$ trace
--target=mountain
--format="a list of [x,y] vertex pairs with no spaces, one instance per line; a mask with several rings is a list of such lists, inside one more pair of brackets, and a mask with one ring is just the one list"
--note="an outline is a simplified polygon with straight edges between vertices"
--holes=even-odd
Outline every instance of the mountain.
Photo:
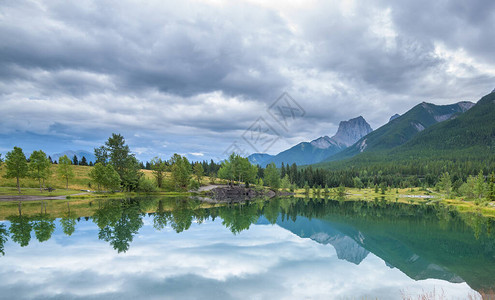
[[249,156],[248,158],[253,164],[261,158],[264,163],[260,165],[263,167],[272,162],[280,167],[282,163],[289,164],[295,163],[298,165],[305,165],[317,163],[332,155],[341,151],[351,145],[364,136],[372,131],[371,127],[361,115],[359,117],[340,122],[337,132],[334,136],[330,137],[326,136],[320,137],[310,142],[303,142],[296,145],[291,148],[271,157],[257,153]]
[[61,156],[67,155],[71,161],[75,154],[80,162],[83,156],[85,157],[88,163],[91,162],[95,163],[96,159],[94,155],[94,154],[87,151],[81,150],[74,151],[72,150],[68,150],[63,152],[50,155],[53,161],[58,161]]
[[493,154],[495,150],[495,92],[492,92],[479,100],[470,110],[456,118],[434,125],[415,136],[408,142],[390,152],[394,155],[436,156],[446,153],[450,155],[457,153],[464,152],[471,156],[476,155]]
[[394,114],[394,115],[390,117],[389,122],[390,122],[399,117],[401,116],[398,114]]
[[251,163],[255,165],[266,166],[267,163],[265,163],[275,156],[269,154],[263,153],[253,153],[255,154],[251,154],[248,158]]
[[[280,217],[278,218],[276,223],[281,227],[288,230],[302,238],[308,238],[318,243],[326,245],[329,244],[335,248],[338,258],[352,263],[358,265],[366,258],[369,252],[349,236],[334,228],[330,222],[322,221],[318,219],[310,219],[300,216],[295,220],[284,220]],[[352,232],[352,227],[347,229]],[[357,231],[355,235],[360,235]]]
[[404,144],[420,132],[433,125],[440,122],[455,118],[465,112],[475,105],[471,102],[464,101],[455,104],[447,105],[437,105],[424,102],[417,105],[404,114],[390,121],[386,124],[357,141],[355,144],[340,152],[327,158],[326,161],[331,161],[340,160],[354,156],[362,152],[371,152],[383,150],[388,150]]

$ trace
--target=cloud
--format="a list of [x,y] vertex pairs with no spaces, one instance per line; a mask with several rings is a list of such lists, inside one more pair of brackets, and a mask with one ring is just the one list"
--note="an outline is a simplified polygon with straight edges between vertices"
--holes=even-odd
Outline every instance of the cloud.
[[[60,2],[10,1],[3,4],[0,19],[0,102],[2,106],[0,134],[15,136],[18,142],[30,147],[27,133],[57,137],[61,141],[45,146],[60,151],[82,140],[101,144],[112,132],[119,132],[128,137],[132,148],[151,148],[149,152],[139,150],[141,159],[150,159],[152,151],[160,152],[153,140],[169,141],[169,152],[203,152],[206,158],[217,156],[260,116],[264,115],[268,106],[285,90],[308,112],[289,132],[282,131],[286,142],[275,145],[270,151],[276,152],[298,142],[334,133],[340,121],[363,115],[375,129],[387,122],[391,114],[402,113],[423,100],[443,104],[464,100],[476,100],[493,89],[495,82],[495,45],[491,31],[495,24],[494,4],[489,1],[446,1],[439,3],[424,1],[370,1],[358,4],[353,1],[251,1],[190,1],[150,1],[145,5],[135,1]],[[14,147],[6,138],[1,148]]]

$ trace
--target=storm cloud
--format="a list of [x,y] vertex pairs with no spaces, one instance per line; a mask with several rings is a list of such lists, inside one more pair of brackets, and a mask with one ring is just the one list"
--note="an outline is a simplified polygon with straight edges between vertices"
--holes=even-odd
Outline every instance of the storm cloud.
[[[53,152],[78,148],[89,150],[100,144],[113,132],[121,132],[142,160],[156,155],[169,156],[176,152],[203,159],[218,158],[259,117],[264,117],[283,138],[268,151],[275,153],[298,142],[334,133],[339,122],[361,115],[375,128],[382,126],[394,113],[402,113],[421,101],[445,104],[463,100],[475,101],[495,88],[495,3],[491,1],[368,1],[364,3],[353,1],[237,1],[206,0],[202,1],[81,1],[76,3],[63,1],[3,1],[0,16],[0,153],[18,145],[30,151],[41,148]],[[288,92],[307,113],[284,131],[267,113],[267,108],[284,92]]]

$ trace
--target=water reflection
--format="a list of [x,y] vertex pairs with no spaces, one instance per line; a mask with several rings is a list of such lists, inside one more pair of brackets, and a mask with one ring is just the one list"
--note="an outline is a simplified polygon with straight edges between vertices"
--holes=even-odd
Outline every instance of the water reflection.
[[84,212],[92,215],[80,215],[81,207],[75,208],[68,203],[52,207],[53,215],[47,213],[46,203],[39,213],[28,215],[19,208],[18,214],[7,216],[8,223],[0,225],[0,252],[4,254],[4,245],[8,238],[22,247],[30,245],[32,232],[39,243],[49,241],[56,228],[55,217],[59,218],[59,227],[66,236],[74,235],[83,219],[91,221],[98,227],[98,239],[107,243],[120,254],[128,251],[145,224],[144,220],[149,220],[156,231],[165,231],[170,228],[177,233],[185,234],[193,225],[221,218],[221,224],[235,235],[249,230],[252,225],[274,224],[302,238],[309,239],[321,245],[332,245],[338,258],[359,266],[371,253],[384,260],[389,268],[397,268],[412,279],[419,280],[434,278],[456,283],[465,282],[477,290],[489,290],[495,287],[494,273],[495,265],[495,240],[493,236],[494,223],[492,219],[474,215],[461,214],[447,207],[430,205],[414,206],[381,201],[369,202],[332,201],[327,199],[276,199],[219,206],[209,205],[193,199],[167,198],[131,198],[114,200],[94,200],[87,203]]

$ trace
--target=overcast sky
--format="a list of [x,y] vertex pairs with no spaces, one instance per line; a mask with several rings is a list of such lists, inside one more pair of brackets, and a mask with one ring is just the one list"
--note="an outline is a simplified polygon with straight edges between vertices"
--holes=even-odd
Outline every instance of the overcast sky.
[[[256,151],[242,137],[247,129],[260,123],[267,125],[271,133],[282,137],[255,149],[276,153],[300,142],[335,133],[339,122],[362,115],[374,129],[386,123],[391,115],[404,112],[422,101],[444,104],[465,100],[476,101],[495,87],[495,0],[428,1],[424,0],[384,1],[266,1],[262,0],[242,1],[207,0],[203,1],[100,1],[0,1],[0,152],[4,153],[16,145],[30,151],[43,148],[48,154],[69,150],[90,150],[102,144],[112,132],[122,133],[138,158],[145,160],[157,155],[168,159],[175,151],[194,160],[218,158],[235,142],[248,153]],[[280,123],[266,110],[286,91],[297,103],[300,115]]]

